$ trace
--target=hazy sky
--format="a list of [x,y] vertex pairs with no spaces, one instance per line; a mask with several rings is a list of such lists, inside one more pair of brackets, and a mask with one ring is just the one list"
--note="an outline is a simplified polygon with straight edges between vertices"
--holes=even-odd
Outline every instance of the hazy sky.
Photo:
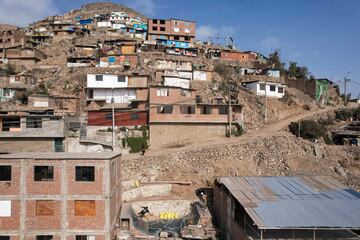
[[[357,97],[360,92],[360,0],[256,0],[183,0],[182,2],[170,0],[114,0],[113,3],[124,3],[151,17],[162,18],[176,18],[193,20],[197,22],[197,37],[203,40],[211,39],[216,42],[223,42],[227,36],[232,36],[238,48],[242,50],[254,50],[266,55],[275,49],[280,49],[283,61],[295,61],[302,65],[307,66],[312,74],[319,78],[329,78],[335,82],[342,81],[347,72],[352,71],[349,75],[350,81],[348,88],[352,93],[353,97]],[[22,25],[39,18],[54,14],[63,13],[71,9],[77,8],[86,3],[95,1],[77,0],[0,0],[0,22],[7,22]]]

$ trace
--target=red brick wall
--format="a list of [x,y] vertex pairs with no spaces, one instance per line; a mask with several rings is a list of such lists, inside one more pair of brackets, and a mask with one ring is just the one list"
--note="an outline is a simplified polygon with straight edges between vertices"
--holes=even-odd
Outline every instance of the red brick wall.
[[11,169],[12,173],[11,182],[0,182],[0,195],[15,195],[19,194],[20,190],[20,165],[17,165],[21,162],[19,161],[10,161],[4,160],[3,162],[2,160],[0,165],[11,165],[12,167]]
[[75,176],[75,166],[69,166],[67,167],[68,189],[68,194],[71,195],[100,195],[105,194],[105,190],[103,186],[104,184],[103,172],[104,170],[104,165],[98,166],[93,162],[89,161],[87,162],[80,162],[75,165],[78,166],[95,166],[95,181],[91,182],[88,182],[76,181]]
[[[17,230],[19,229],[20,221],[20,208],[21,208],[20,204],[20,200],[12,200],[11,211],[11,217],[0,217],[0,231],[3,230]],[[5,200],[7,199],[3,199],[1,200]]]
[[54,212],[53,216],[37,216],[36,213],[36,200],[28,200],[30,201],[26,201],[26,228],[29,230],[56,230],[61,229],[61,202],[59,201],[54,201],[53,204],[53,208]]
[[71,200],[67,201],[67,216],[68,228],[71,230],[104,230],[105,224],[105,206],[104,201],[95,201],[96,211],[96,215],[94,216],[75,216],[75,202],[74,200]]
[[221,52],[221,54],[220,58],[223,59],[235,61],[254,61],[256,60],[256,56],[255,55],[250,53],[233,52],[227,51],[223,51],[225,52]]
[[[59,161],[37,161],[32,165],[28,166],[27,171],[27,180],[26,185],[27,192],[28,194],[37,195],[60,195],[61,193],[61,165],[58,165]],[[53,166],[54,170],[53,181],[34,181],[34,166]]]
[[[137,111],[135,112],[115,112],[115,125],[118,126],[127,126],[146,125],[148,121],[148,115],[147,111]],[[88,114],[88,125],[91,126],[112,126],[111,111],[89,111]],[[136,114],[138,117],[138,119],[132,119],[132,114]]]

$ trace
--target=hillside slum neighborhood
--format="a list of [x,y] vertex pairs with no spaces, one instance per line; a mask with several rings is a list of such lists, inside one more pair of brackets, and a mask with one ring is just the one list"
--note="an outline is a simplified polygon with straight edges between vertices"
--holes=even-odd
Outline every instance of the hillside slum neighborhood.
[[[0,23],[0,240],[33,239],[39,240],[184,239],[359,239],[360,219],[360,194],[332,178],[319,176],[260,176],[256,177],[222,176],[215,177],[212,189],[198,189],[195,194],[201,200],[174,198],[172,193],[176,187],[185,192],[191,181],[157,181],[141,182],[123,177],[123,158],[130,154],[145,155],[149,149],[170,149],[211,139],[224,139],[237,136],[249,129],[258,129],[272,121],[277,121],[279,112],[270,110],[272,106],[292,112],[290,96],[297,94],[309,102],[308,107],[314,106],[324,108],[341,104],[338,86],[326,78],[305,80],[291,78],[269,61],[269,57],[255,51],[241,51],[232,44],[228,46],[198,41],[196,37],[196,23],[190,20],[149,18],[127,7],[110,3],[92,3],[59,16],[51,16],[22,28]],[[343,124],[332,132],[335,145],[358,145],[360,131],[356,122]]]

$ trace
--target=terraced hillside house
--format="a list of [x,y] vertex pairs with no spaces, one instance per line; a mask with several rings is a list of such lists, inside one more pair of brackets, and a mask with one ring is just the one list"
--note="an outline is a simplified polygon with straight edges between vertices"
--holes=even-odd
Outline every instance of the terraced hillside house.
[[21,239],[52,240],[77,240],[81,239],[92,240],[109,240],[113,239],[117,214],[120,208],[121,200],[121,190],[120,186],[121,172],[121,155],[112,153],[75,154],[71,153],[21,153],[0,155],[0,233],[1,239],[17,240]]
[[239,104],[233,104],[229,112],[228,104],[213,101],[209,102],[202,101],[200,97],[196,95],[196,91],[193,89],[169,86],[150,86],[150,115],[149,119],[150,141],[150,145],[155,146],[183,143],[197,139],[205,139],[217,137],[225,137],[227,134],[230,120],[234,128],[238,128],[242,127],[243,121],[243,107]]
[[169,40],[193,43],[196,35],[196,23],[192,21],[175,19],[163,20],[165,19],[148,19],[148,40],[155,40],[160,39],[165,40]]

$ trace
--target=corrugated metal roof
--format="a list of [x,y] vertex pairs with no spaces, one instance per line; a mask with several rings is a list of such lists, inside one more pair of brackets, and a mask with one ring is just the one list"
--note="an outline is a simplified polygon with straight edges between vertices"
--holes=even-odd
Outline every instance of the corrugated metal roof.
[[273,229],[286,228],[290,229],[309,228],[330,228],[334,229],[339,228],[360,229],[360,194],[349,188],[328,177],[314,176],[284,176],[279,177],[227,177],[219,178],[218,182],[224,185],[245,209],[256,225],[261,229]]

